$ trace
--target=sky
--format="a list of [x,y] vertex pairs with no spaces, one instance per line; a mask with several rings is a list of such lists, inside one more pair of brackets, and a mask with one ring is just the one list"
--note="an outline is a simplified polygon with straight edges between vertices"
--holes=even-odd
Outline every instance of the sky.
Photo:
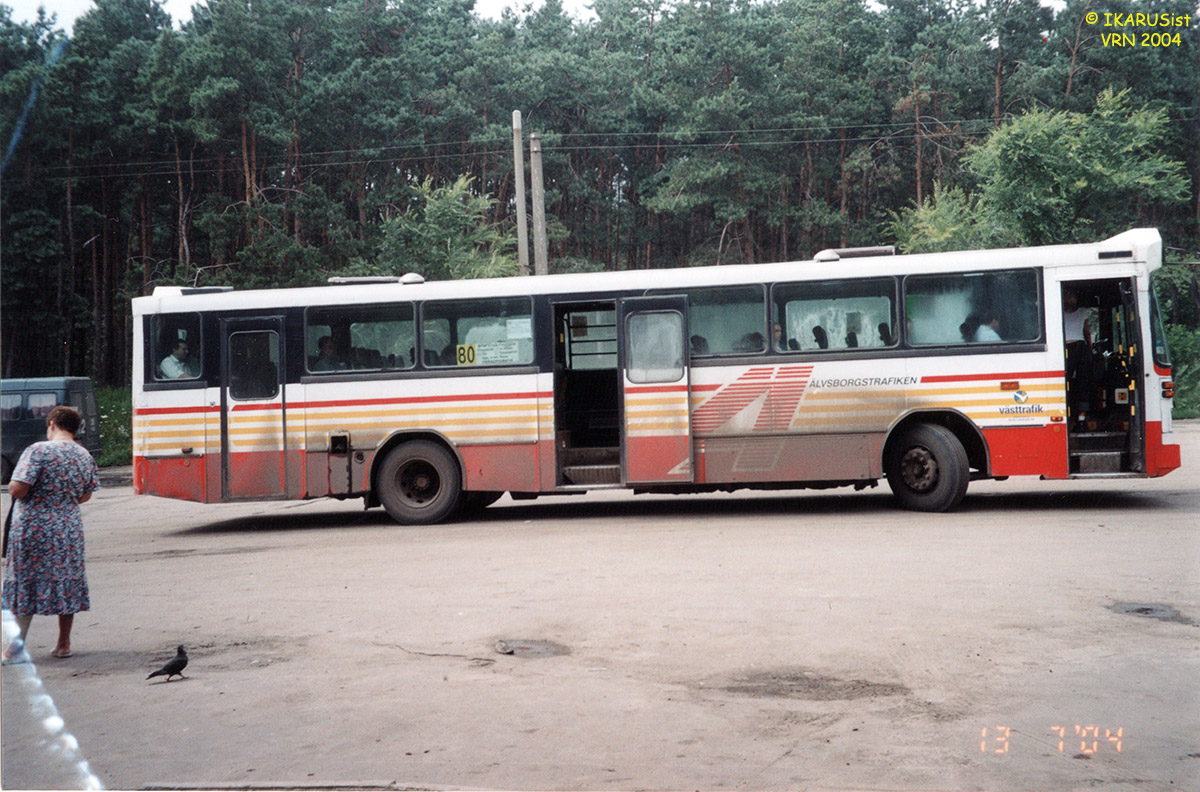
[[[83,14],[93,6],[92,0],[0,0],[3,4],[13,8],[13,21],[29,23],[36,18],[38,6],[45,6],[47,13],[56,13],[58,17],[58,26],[69,32],[75,19]],[[498,18],[504,8],[521,6],[531,2],[540,6],[540,0],[476,0],[475,7],[476,12],[484,16]],[[177,26],[183,21],[191,18],[191,8],[197,0],[165,0],[164,7]],[[585,13],[590,0],[564,0],[564,7],[575,14]]]

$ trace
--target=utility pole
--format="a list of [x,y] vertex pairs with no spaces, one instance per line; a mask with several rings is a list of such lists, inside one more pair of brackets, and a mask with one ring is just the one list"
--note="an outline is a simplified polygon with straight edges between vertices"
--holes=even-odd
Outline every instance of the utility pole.
[[528,231],[526,213],[525,188],[525,178],[523,154],[523,141],[521,111],[514,109],[512,118],[515,177],[515,199],[517,216],[518,236],[518,249],[520,269],[520,275],[530,275],[528,243]]
[[530,135],[531,171],[533,210],[535,275],[548,275],[548,255],[547,234],[544,201],[545,203],[542,169],[542,151],[540,137],[536,132]]

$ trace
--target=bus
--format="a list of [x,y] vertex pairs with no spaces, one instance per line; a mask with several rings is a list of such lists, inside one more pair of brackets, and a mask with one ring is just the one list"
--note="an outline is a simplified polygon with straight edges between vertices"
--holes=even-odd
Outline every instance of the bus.
[[328,286],[236,292],[227,287],[162,287],[134,300],[134,492],[208,503],[258,499],[361,498],[403,524],[428,524],[481,509],[508,492],[514,500],[608,488],[661,493],[889,485],[900,507],[941,512],[959,505],[971,480],[1029,476],[1053,479],[1161,477],[1181,464],[1172,433],[1170,359],[1150,280],[1162,262],[1162,241],[1156,229],[1134,229],[1099,243],[911,255],[880,249],[822,250],[812,261],[433,282],[411,273],[400,278],[336,279]]

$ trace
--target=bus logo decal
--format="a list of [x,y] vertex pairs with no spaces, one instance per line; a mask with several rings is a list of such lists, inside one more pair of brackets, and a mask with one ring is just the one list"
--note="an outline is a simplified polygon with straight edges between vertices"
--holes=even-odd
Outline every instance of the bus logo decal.
[[[754,432],[787,430],[805,392],[812,372],[813,366],[751,367],[733,382],[720,388],[713,396],[697,408],[693,415],[693,430],[698,433],[716,433],[724,426],[745,413],[747,423],[752,422]],[[772,400],[771,406],[765,406],[768,399]],[[752,412],[757,413],[752,419],[748,416]]]

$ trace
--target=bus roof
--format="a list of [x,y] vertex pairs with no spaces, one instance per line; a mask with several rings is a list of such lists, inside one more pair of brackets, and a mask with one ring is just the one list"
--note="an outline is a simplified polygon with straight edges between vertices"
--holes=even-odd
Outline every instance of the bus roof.
[[822,280],[849,273],[861,277],[890,276],[915,272],[952,272],[973,268],[1090,266],[1121,263],[1145,265],[1150,272],[1161,265],[1162,241],[1157,228],[1136,228],[1097,243],[901,255],[883,255],[831,261],[806,261],[515,277],[476,280],[380,283],[256,290],[236,292],[226,287],[157,287],[152,295],[133,299],[133,314],[249,308],[284,308],[314,304],[327,305],[381,303],[437,299],[461,299],[563,293],[584,295],[620,291],[679,287],[684,280],[689,287],[731,285],[755,281]]

